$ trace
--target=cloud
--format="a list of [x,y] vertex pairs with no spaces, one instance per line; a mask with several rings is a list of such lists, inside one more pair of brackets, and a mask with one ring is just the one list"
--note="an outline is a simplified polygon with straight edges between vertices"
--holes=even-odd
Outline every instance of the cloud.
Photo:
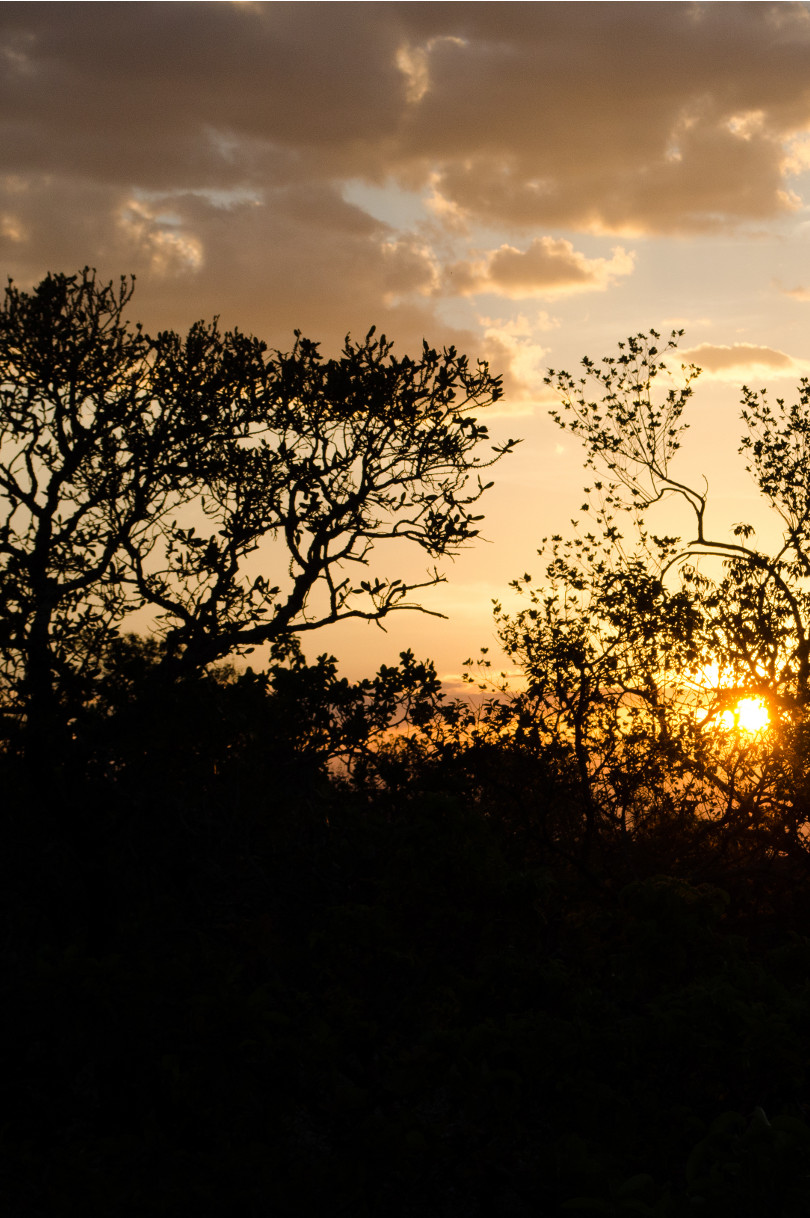
[[4,5],[0,11],[4,161],[18,172],[157,189],[396,179],[407,185],[434,186],[437,205],[489,222],[581,228],[609,232],[699,231],[782,214],[794,207],[789,177],[807,167],[810,99],[805,85],[810,39],[810,15],[801,4],[532,5],[440,4],[296,5]]
[[487,411],[487,418],[512,418],[534,414],[538,408],[547,406],[557,400],[548,394],[543,383],[550,349],[537,341],[538,334],[556,329],[560,323],[543,310],[532,316],[523,314],[507,319],[482,316],[478,318],[478,324],[483,334],[482,352],[493,368],[503,373],[504,382],[504,398]]
[[[284,347],[296,326],[330,346],[375,324],[393,334],[401,351],[422,341],[453,342],[472,355],[495,351],[516,394],[527,384],[528,339],[465,325],[460,298],[485,292],[510,301],[606,290],[632,271],[632,257],[610,235],[725,231],[795,215],[808,159],[810,18],[803,4],[391,4],[362,5],[246,4],[13,4],[0,6],[0,249],[3,272],[28,285],[48,271],[94,265],[110,278],[130,269],[140,277],[136,305],[145,324],[180,326],[215,313]],[[343,196],[347,183],[406,190],[420,200],[424,222],[385,223]],[[558,232],[604,235],[586,255]]]
[[[495,223],[572,227],[620,233],[705,231],[787,213],[798,207],[788,180],[805,162],[804,134],[810,124],[810,100],[801,81],[810,43],[810,17],[802,5],[552,5],[513,7],[482,5],[420,6],[410,47],[421,46],[423,81],[419,105],[412,107],[396,153],[434,162],[436,192],[480,219]],[[431,42],[440,27],[459,36],[457,41]]]
[[545,236],[533,240],[525,252],[506,244],[476,262],[460,262],[448,268],[446,282],[452,292],[464,295],[491,293],[513,299],[521,299],[536,296],[551,297],[583,291],[604,290],[618,277],[632,273],[634,257],[619,246],[615,248],[610,259],[601,258],[589,259],[566,240]]
[[17,216],[10,212],[5,212],[0,215],[0,237],[15,245],[19,244],[25,241],[27,237],[26,229]]
[[119,211],[118,222],[126,241],[131,243],[135,259],[146,256],[151,270],[160,276],[175,275],[198,270],[203,265],[204,255],[202,242],[194,235],[184,230],[178,217],[173,214],[161,215],[144,202],[136,198],[125,200]]
[[385,241],[381,247],[385,269],[385,302],[391,305],[414,293],[425,296],[436,292],[439,286],[440,276],[438,264],[429,247],[411,238]]
[[780,350],[748,343],[737,343],[730,345],[717,345],[705,343],[691,349],[683,350],[680,354],[684,362],[691,362],[702,368],[711,379],[736,380],[742,376],[754,373],[779,377],[801,375],[803,371],[803,363]]
[[802,302],[810,301],[810,288],[801,285],[797,285],[791,288],[786,288],[777,284],[778,289],[782,294]]

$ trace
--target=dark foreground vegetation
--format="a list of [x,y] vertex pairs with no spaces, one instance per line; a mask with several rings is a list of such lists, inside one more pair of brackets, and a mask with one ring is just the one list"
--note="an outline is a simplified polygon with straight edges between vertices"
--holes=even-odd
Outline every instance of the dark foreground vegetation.
[[[10,286],[0,313],[0,737],[3,1050],[0,1193],[14,1218],[303,1214],[447,1218],[567,1214],[800,1218],[810,1212],[810,893],[807,836],[810,819],[810,499],[804,455],[810,434],[810,385],[791,409],[746,390],[747,449],[756,481],[786,526],[783,547],[769,557],[741,523],[727,543],[704,532],[705,497],[670,476],[691,380],[656,400],[654,382],[669,375],[652,336],[639,336],[579,381],[557,374],[568,424],[584,441],[595,472],[589,532],[548,543],[545,577],[514,617],[497,610],[501,640],[527,678],[521,693],[501,692],[477,710],[444,701],[433,667],[411,656],[352,686],[329,657],[306,663],[298,637],[347,616],[380,621],[442,575],[434,568],[422,582],[368,574],[372,549],[409,543],[437,562],[476,536],[483,471],[514,445],[490,448],[477,412],[500,395],[500,381],[451,349],[401,361],[373,332],[328,361],[300,335],[288,356],[213,324],[151,338],[124,318],[132,286],[99,285],[88,272],[48,278],[30,295]],[[693,541],[651,535],[643,515],[670,492],[688,500],[697,524]],[[768,706],[770,727],[747,737],[732,717],[743,696]],[[267,668],[257,672],[234,661],[262,645]],[[129,634],[132,613],[151,615],[153,634]],[[624,540],[615,520],[629,506],[635,542]],[[723,676],[710,687],[700,674],[712,662]]]
[[[167,689],[134,686],[103,722],[88,722],[49,780],[57,786],[46,801],[38,777],[9,761],[4,765],[4,1069],[3,1186],[13,1215],[231,1214],[464,1215],[625,1214],[804,1215],[810,1206],[807,1030],[810,1025],[810,890],[805,869],[785,858],[765,862],[755,849],[724,861],[722,850],[656,830],[604,843],[589,868],[552,846],[560,824],[580,817],[574,795],[539,757],[484,745],[394,750],[378,773],[352,784],[330,775],[328,761],[351,691],[322,664],[268,687],[254,677],[205,677]],[[322,731],[310,733],[300,706],[319,709]],[[362,746],[365,726],[355,717],[353,743]]]

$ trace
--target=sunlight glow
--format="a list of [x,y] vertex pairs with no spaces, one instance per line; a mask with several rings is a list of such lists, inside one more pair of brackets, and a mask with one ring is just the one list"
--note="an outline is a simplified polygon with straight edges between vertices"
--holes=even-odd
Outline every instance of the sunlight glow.
[[[767,731],[775,725],[766,699],[754,694],[734,698],[732,691],[740,682],[738,674],[722,670],[716,661],[711,661],[688,675],[685,686],[692,689],[697,699],[695,713],[700,717],[704,712],[707,699],[714,702],[714,707],[725,705],[725,709],[710,711],[705,723],[710,723],[725,732],[738,732],[753,736]],[[767,675],[762,673],[763,681],[767,680]]]
[[770,724],[770,714],[767,706],[761,698],[755,697],[748,697],[739,700],[734,707],[727,710],[720,716],[719,725],[726,730],[736,729],[751,734],[755,734],[768,728]]

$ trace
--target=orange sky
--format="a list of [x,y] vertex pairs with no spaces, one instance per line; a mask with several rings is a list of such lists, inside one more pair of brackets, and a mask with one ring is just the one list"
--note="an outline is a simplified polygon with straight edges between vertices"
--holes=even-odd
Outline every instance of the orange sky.
[[[547,366],[574,368],[581,354],[604,355],[624,336],[641,329],[685,327],[684,345],[706,370],[697,390],[682,470],[709,476],[717,532],[760,511],[737,452],[739,386],[747,380],[786,396],[810,369],[810,12],[804,3],[47,4],[0,5],[0,244],[3,273],[28,286],[50,271],[95,265],[102,275],[138,274],[135,314],[150,328],[178,327],[215,314],[288,350],[295,327],[331,348],[375,324],[406,349],[452,342],[505,374],[507,394],[491,424],[494,437],[523,436],[521,449],[496,469],[496,487],[484,502],[486,539],[445,569],[450,582],[428,598],[449,620],[402,615],[387,631],[350,623],[307,642],[311,653],[330,648],[357,677],[410,645],[450,677],[479,645],[494,645],[490,604],[517,574],[536,569],[539,538],[565,528],[581,502],[581,453],[549,422],[542,376]],[[387,574],[424,572],[423,555],[385,559]]]

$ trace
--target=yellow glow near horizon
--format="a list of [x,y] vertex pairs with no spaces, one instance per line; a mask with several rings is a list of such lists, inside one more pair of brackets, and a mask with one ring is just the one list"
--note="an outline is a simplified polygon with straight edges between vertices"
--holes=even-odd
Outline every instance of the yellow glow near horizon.
[[720,716],[719,725],[726,730],[738,729],[752,735],[765,730],[770,726],[770,715],[767,705],[760,697],[746,697],[738,701],[734,707],[727,710]]

